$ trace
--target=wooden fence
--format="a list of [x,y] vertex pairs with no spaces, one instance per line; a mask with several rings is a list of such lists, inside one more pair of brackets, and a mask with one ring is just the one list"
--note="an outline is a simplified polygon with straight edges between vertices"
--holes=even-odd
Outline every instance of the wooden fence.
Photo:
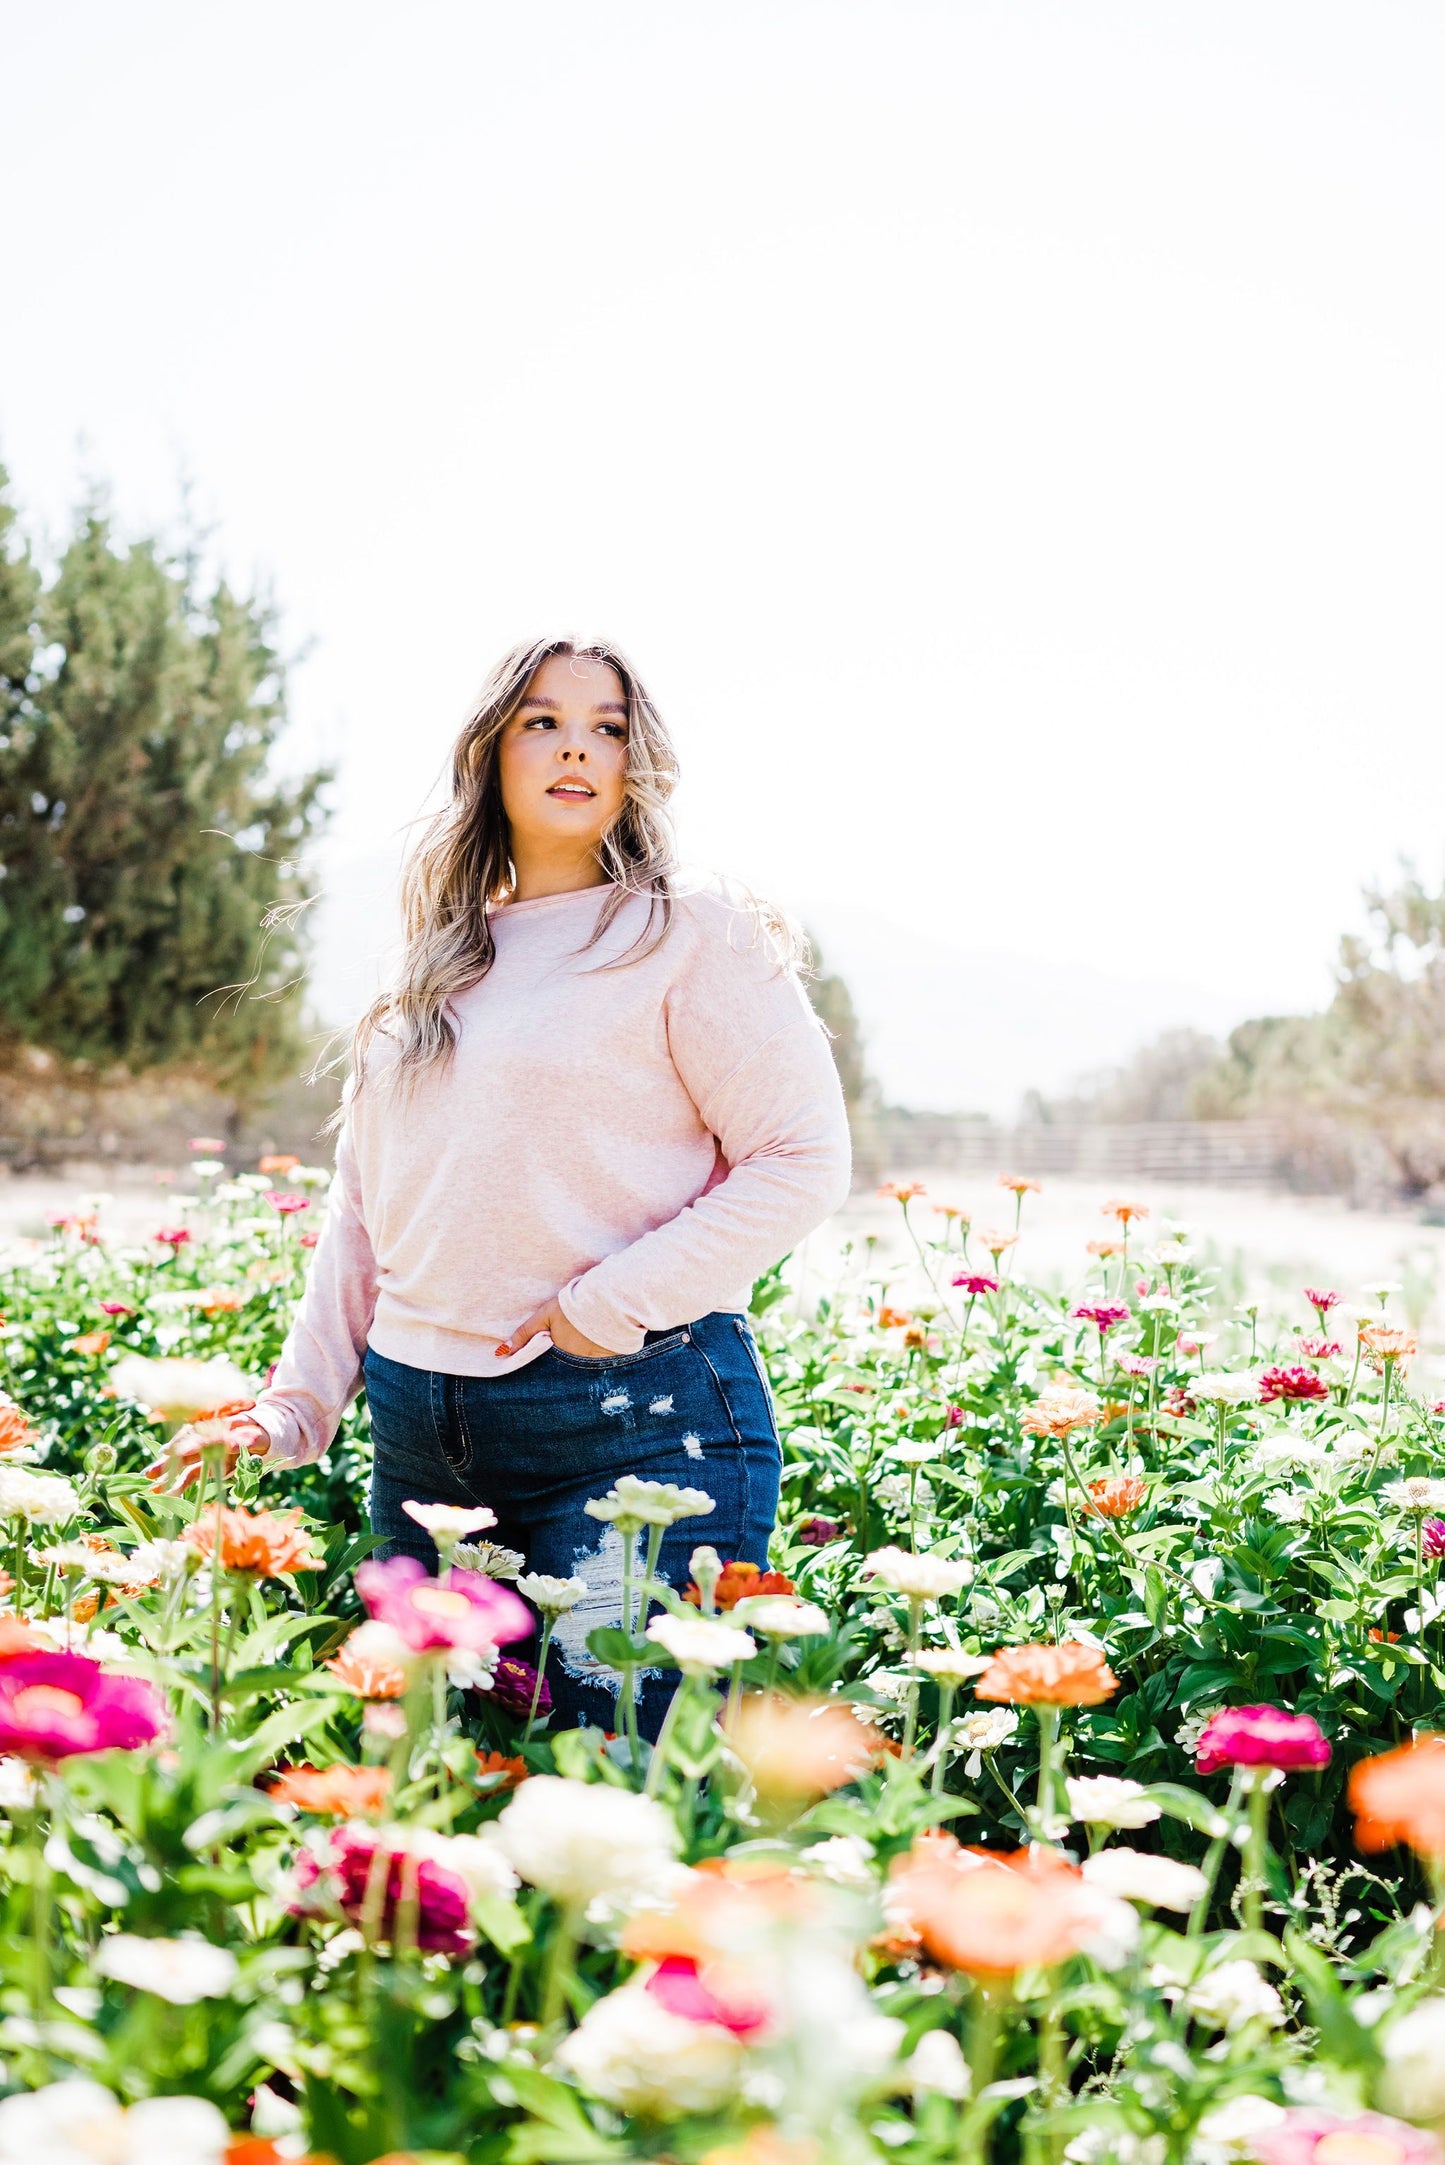
[[973,1172],[1015,1171],[1035,1177],[1050,1175],[1122,1182],[1133,1179],[1211,1186],[1293,1186],[1285,1130],[1270,1121],[1167,1122],[1127,1124],[1032,1124],[1009,1126],[943,1114],[883,1113],[858,1115],[854,1123],[854,1152],[858,1186],[868,1185],[897,1172],[932,1166],[942,1171]]

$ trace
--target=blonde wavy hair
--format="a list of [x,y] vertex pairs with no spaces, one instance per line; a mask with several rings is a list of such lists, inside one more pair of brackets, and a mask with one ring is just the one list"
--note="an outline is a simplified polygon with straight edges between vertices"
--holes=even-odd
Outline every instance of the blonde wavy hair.
[[[448,1001],[486,976],[496,952],[486,904],[510,899],[516,878],[499,774],[499,741],[541,664],[558,654],[610,665],[624,686],[628,721],[622,807],[598,844],[598,862],[613,886],[579,955],[597,943],[631,894],[648,899],[648,922],[631,950],[599,968],[623,968],[653,952],[668,935],[683,882],[668,802],[678,782],[678,763],[670,734],[633,664],[610,642],[554,636],[515,645],[493,667],[451,752],[451,798],[427,823],[404,868],[401,891],[403,948],[393,981],[359,1020],[349,1041],[353,1093],[365,1083],[368,1052],[379,1035],[400,1045],[391,1078],[406,1087],[451,1057],[457,1040]],[[808,935],[782,911],[734,879],[728,899],[754,921],[754,938],[769,938],[780,969],[793,969],[804,983],[815,974]],[[345,1049],[315,1066],[314,1075],[336,1067]],[[346,1108],[342,1101],[321,1132],[340,1126]],[[642,945],[659,909],[662,923],[655,939]]]

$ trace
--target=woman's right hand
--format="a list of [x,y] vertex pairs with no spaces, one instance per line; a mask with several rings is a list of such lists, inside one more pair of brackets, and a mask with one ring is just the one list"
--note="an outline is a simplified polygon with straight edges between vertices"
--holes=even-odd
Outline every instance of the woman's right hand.
[[[201,1475],[203,1454],[209,1447],[196,1438],[181,1437],[146,1467],[146,1476],[153,1491],[158,1494],[181,1494]],[[271,1439],[266,1429],[249,1415],[237,1415],[232,1419],[225,1447],[225,1472],[230,1476],[242,1451],[263,1459],[270,1448]]]

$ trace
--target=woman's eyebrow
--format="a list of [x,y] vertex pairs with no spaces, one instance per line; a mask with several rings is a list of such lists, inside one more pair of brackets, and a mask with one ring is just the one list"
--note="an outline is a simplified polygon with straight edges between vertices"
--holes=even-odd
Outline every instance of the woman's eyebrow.
[[[520,702],[519,709],[534,708],[556,711],[561,704],[559,700],[537,696],[527,698]],[[628,710],[625,704],[614,702],[599,702],[590,710],[594,715],[609,714],[621,715],[625,718]]]

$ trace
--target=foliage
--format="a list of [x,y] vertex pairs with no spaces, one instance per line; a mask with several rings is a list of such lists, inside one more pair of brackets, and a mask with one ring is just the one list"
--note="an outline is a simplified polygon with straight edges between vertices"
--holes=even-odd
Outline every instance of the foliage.
[[84,511],[52,577],[41,583],[27,557],[4,544],[13,513],[0,510],[0,791],[0,1026],[12,1039],[73,1062],[143,1071],[188,1063],[246,1099],[294,1063],[304,944],[290,914],[301,895],[296,864],[319,826],[325,771],[282,782],[271,765],[286,719],[284,667],[268,606],[169,558],[154,538],[122,545],[103,509]]

